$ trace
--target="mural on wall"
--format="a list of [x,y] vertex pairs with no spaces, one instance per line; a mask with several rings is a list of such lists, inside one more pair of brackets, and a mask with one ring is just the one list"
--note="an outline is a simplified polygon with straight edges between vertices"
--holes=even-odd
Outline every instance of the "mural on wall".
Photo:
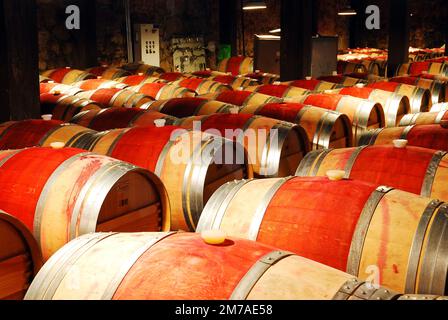
[[174,71],[185,73],[190,73],[205,70],[207,66],[206,55],[206,49],[204,46],[204,38],[173,38],[171,43],[172,47],[173,55],[173,63]]

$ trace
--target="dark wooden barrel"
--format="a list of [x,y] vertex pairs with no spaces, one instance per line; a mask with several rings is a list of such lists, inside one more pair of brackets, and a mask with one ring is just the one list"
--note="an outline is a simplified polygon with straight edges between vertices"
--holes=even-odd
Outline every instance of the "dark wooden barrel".
[[448,159],[447,152],[415,147],[398,148],[386,145],[332,150],[312,152],[302,161],[297,171],[297,176],[325,176],[329,170],[343,170],[347,178],[385,185],[423,196],[448,201],[448,185],[446,181],[448,174]]
[[23,222],[33,233],[41,248],[44,259],[47,259],[65,244],[80,235],[100,231],[104,232],[111,231],[132,232],[169,230],[169,206],[166,192],[161,181],[152,173],[123,162],[77,149],[30,148],[22,150],[0,152],[0,183],[2,190],[0,197],[0,207]]
[[230,236],[256,241],[290,251],[312,260],[351,274],[365,280],[371,278],[371,272],[376,271],[381,284],[401,293],[446,294],[448,252],[442,248],[448,244],[448,234],[443,231],[443,226],[448,226],[448,204],[374,184],[351,180],[331,181],[327,178],[310,178],[290,177],[283,179],[271,179],[233,182],[222,187],[214,194],[205,208],[198,226],[198,232],[209,230],[222,230]]
[[31,232],[16,218],[0,210],[0,300],[22,300],[32,281],[43,264],[42,256],[38,245]]

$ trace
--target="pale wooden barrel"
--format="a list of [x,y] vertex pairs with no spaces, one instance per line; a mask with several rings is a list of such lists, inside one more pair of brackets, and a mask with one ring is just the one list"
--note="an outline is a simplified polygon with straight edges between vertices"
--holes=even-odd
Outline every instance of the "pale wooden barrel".
[[331,181],[326,178],[308,178],[290,177],[283,179],[270,179],[234,182],[221,187],[213,196],[205,208],[198,226],[198,232],[210,230],[222,230],[230,236],[243,238],[259,242],[293,252],[307,258],[351,274],[365,280],[369,279],[373,270],[378,277],[375,284],[383,285],[401,293],[446,294],[448,253],[442,249],[448,242],[448,235],[442,228],[448,225],[448,204],[389,188],[353,180]]
[[222,246],[207,245],[198,235],[185,233],[139,234],[119,234],[115,233],[86,235],[70,243],[55,255],[42,269],[31,286],[26,296],[26,300],[332,300],[396,300],[400,295],[392,291],[379,287],[373,288],[345,273],[287,252],[245,240],[230,238]]

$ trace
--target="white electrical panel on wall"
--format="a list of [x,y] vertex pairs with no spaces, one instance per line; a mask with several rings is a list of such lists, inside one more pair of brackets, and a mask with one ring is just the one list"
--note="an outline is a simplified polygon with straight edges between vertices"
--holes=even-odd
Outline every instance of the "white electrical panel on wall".
[[160,29],[151,24],[138,24],[134,26],[135,33],[134,44],[135,55],[134,60],[137,62],[142,62],[149,65],[160,67]]

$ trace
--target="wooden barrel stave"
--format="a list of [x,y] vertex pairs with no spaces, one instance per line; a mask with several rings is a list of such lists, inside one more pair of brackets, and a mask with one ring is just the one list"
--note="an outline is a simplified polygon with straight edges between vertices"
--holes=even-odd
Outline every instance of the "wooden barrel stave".
[[176,98],[168,100],[162,100],[156,101],[148,105],[148,110],[153,110],[179,118],[182,118],[199,115],[210,115],[216,113],[228,113],[232,107],[239,107],[233,105],[218,101],[204,99],[202,98],[197,97],[193,98]]

